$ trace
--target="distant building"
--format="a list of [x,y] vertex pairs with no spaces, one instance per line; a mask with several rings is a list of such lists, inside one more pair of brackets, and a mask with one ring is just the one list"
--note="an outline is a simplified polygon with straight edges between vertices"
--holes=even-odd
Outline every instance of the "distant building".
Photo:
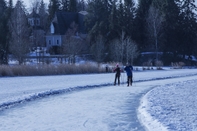
[[31,27],[31,33],[30,40],[32,49],[33,48],[41,47],[45,47],[46,46],[45,41],[45,31],[44,31],[42,26],[41,28],[40,21],[40,16],[33,10],[31,14],[28,17],[28,22]]
[[[51,23],[50,27],[50,31],[47,33],[46,38],[46,44],[47,50],[61,48],[63,37],[66,33],[70,27],[73,22],[77,24],[77,31],[75,35],[78,36],[78,35],[83,36],[86,34],[86,29],[84,23],[84,19],[85,17],[88,13],[86,11],[82,11],[77,13],[72,12],[58,11],[57,13],[56,11],[53,21]],[[56,50],[55,53],[57,53]]]
[[36,28],[40,27],[40,17],[33,9],[32,13],[28,16],[28,22],[31,27]]

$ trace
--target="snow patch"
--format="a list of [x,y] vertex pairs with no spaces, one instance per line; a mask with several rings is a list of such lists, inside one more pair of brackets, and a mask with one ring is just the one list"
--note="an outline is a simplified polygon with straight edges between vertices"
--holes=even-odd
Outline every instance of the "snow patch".
[[147,94],[149,93],[146,94],[142,97],[140,101],[140,105],[138,109],[138,118],[139,120],[143,125],[146,129],[146,130],[151,131],[168,131],[168,129],[163,125],[155,119],[153,119],[153,118],[147,111],[147,107],[149,106],[147,98]]

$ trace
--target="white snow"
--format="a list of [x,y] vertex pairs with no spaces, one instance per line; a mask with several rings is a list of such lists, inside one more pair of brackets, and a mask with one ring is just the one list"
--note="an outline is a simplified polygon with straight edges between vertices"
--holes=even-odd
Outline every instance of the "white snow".
[[[155,127],[153,126],[158,126],[158,130],[164,131],[168,130],[173,131],[196,131],[197,129],[197,105],[196,100],[197,102],[196,90],[197,92],[196,80],[188,80],[184,81],[184,79],[182,82],[174,83],[167,86],[164,86],[158,87],[152,90],[143,97],[142,103],[139,109],[143,114],[144,118],[143,120],[142,118],[143,123],[147,124],[149,123],[150,124],[146,126],[150,128],[149,130],[153,130]],[[146,115],[150,117],[145,117]],[[153,125],[152,121],[154,121]]]
[[15,77],[8,77],[0,78],[0,131],[13,131],[17,130],[24,131],[103,131],[142,131],[146,130],[151,131],[193,131],[197,130],[197,112],[196,114],[197,98],[196,94],[197,88],[197,76],[197,69],[164,69],[166,70],[134,71],[134,81],[133,86],[129,87],[126,86],[126,74],[122,72],[121,79],[122,84],[119,86],[113,86],[115,73],[101,74],[67,75],[57,76]]

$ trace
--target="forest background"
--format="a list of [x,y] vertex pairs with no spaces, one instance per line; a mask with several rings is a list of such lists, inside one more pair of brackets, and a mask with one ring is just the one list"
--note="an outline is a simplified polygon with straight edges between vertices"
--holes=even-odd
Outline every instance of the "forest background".
[[[88,14],[85,20],[85,24],[87,28],[87,37],[85,40],[86,45],[88,48],[88,53],[94,56],[94,60],[99,63],[113,61],[115,62],[141,64],[149,60],[141,61],[140,57],[142,52],[155,52],[154,60],[161,60],[164,64],[168,65],[172,62],[179,61],[184,61],[187,55],[187,59],[197,55],[196,47],[197,45],[197,32],[196,9],[195,0],[139,0],[137,5],[133,0],[54,0],[50,0],[48,4],[38,0],[33,1],[31,7],[28,12],[22,0],[18,0],[14,6],[12,0],[7,1],[3,0],[0,0],[0,64],[8,64],[8,58],[9,54],[14,55],[20,62],[18,63],[23,63],[25,55],[30,51],[31,46],[31,38],[32,30],[28,24],[27,19],[29,12],[36,11],[40,16],[45,32],[49,31],[50,24],[54,17],[55,12],[60,11],[74,12],[87,11]],[[162,52],[162,56],[158,56],[160,52]],[[61,53],[66,54],[66,51]]]

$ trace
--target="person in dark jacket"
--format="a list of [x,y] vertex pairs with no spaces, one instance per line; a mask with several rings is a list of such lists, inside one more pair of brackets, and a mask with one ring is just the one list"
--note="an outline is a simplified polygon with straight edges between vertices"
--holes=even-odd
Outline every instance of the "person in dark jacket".
[[118,78],[118,85],[120,85],[120,79],[121,71],[119,65],[117,63],[115,70],[114,68],[114,72],[116,72],[115,77],[114,85],[116,85],[116,82]]
[[133,72],[133,67],[131,65],[127,64],[127,66],[123,69],[126,71],[127,75],[127,86],[131,85],[132,87],[133,79],[133,75],[132,70]]

